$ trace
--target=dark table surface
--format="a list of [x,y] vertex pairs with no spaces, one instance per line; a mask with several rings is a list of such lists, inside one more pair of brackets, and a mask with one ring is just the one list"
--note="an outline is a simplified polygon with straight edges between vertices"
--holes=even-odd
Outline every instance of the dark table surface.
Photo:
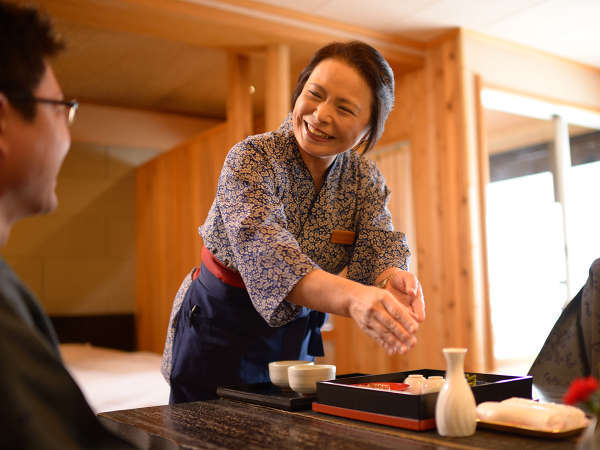
[[[539,449],[573,449],[577,447],[577,437],[554,439],[524,436],[503,432],[480,429],[472,436],[463,438],[444,438],[435,431],[413,431],[351,420],[317,413],[312,411],[292,412],[225,399],[209,401],[108,412],[99,414],[100,419],[107,427],[142,448],[153,449],[201,448],[248,449],[284,449],[288,448],[351,449],[512,449],[516,450]],[[539,396],[534,389],[534,398],[552,399],[553,395]]]

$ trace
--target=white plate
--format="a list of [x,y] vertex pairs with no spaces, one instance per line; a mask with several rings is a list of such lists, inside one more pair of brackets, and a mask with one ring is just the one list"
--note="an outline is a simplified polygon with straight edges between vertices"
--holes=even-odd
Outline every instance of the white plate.
[[478,418],[477,423],[478,427],[514,433],[531,436],[549,438],[565,438],[579,434],[587,427],[585,426],[559,431],[549,431],[525,426],[496,422],[483,421]]

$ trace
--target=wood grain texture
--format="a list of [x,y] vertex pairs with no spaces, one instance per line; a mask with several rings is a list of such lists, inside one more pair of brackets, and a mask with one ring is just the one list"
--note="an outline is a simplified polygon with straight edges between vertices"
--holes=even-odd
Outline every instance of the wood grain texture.
[[250,92],[250,88],[251,82],[249,76],[249,58],[245,55],[230,53],[228,56],[228,92],[227,97],[226,112],[228,132],[228,146],[229,148],[253,133],[253,115],[252,100]]
[[136,304],[138,343],[139,349],[162,353],[173,298],[181,281],[192,268],[200,265],[202,241],[197,232],[197,228],[204,221],[214,197],[218,175],[225,157],[228,141],[226,124],[221,124],[138,168],[136,175]]
[[281,43],[301,47],[315,49],[334,40],[361,40],[378,47],[385,57],[399,63],[406,69],[421,67],[423,63],[423,43],[405,38],[286,9],[248,0],[223,0],[216,2],[192,2],[177,0],[166,2],[162,0],[108,0],[100,2],[96,0],[39,0],[39,4],[57,19],[72,24],[118,32],[123,32],[155,37],[196,46],[225,49],[258,47]]
[[[418,242],[436,242],[429,252],[436,256],[422,263],[423,271],[432,271],[431,278],[439,289],[434,289],[434,296],[427,294],[427,285],[423,285],[428,299],[430,317],[435,314],[439,315],[435,323],[437,331],[433,341],[428,342],[433,358],[443,365],[441,351],[442,347],[465,347],[469,349],[465,364],[468,370],[477,370],[480,352],[474,324],[475,293],[472,220],[472,174],[470,170],[471,156],[468,144],[465,118],[464,85],[462,75],[462,52],[459,33],[456,38],[443,41],[439,47],[430,48],[426,70],[426,90],[427,106],[430,112],[428,152],[414,156],[420,160],[420,173],[429,172],[430,182],[421,186],[418,179],[414,188],[432,197],[429,211],[414,211],[418,221],[423,215],[433,222],[426,224],[428,235],[422,237],[417,224]],[[415,201],[416,209],[421,206]]]
[[291,88],[290,79],[291,75],[290,58],[290,48],[286,45],[278,44],[280,45],[272,45],[267,48],[265,75],[265,126],[267,130],[276,130],[287,116],[290,110],[291,96]]
[[473,85],[469,86],[474,95],[473,107],[475,111],[475,130],[477,143],[476,158],[477,158],[479,207],[478,222],[481,238],[481,272],[482,294],[481,302],[482,324],[483,364],[484,368],[492,371],[494,364],[493,343],[491,313],[488,264],[486,208],[486,187],[489,182],[490,177],[488,148],[486,140],[486,123],[484,110],[481,99],[481,91],[483,87],[481,76],[475,76],[472,80]]
[[103,413],[99,415],[100,420],[111,430],[144,448],[163,449],[181,448],[262,449],[266,448],[273,449],[389,449],[499,449],[514,448],[541,449],[576,449],[576,438],[549,440],[483,430],[477,430],[473,436],[458,439],[440,437],[435,430],[420,432],[367,423],[316,413],[311,411],[294,413],[227,400],[217,400]]

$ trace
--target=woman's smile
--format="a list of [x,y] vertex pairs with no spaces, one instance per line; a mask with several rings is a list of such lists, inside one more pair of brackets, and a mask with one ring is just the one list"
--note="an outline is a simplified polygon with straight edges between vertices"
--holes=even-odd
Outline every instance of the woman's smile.
[[308,135],[312,138],[316,140],[321,140],[326,141],[334,138],[335,137],[328,134],[316,127],[312,125],[308,122],[304,121],[307,132]]

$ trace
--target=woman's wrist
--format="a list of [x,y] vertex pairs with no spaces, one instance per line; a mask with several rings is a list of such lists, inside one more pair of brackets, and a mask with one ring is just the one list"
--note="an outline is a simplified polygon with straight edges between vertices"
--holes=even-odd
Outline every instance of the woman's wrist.
[[385,289],[388,283],[388,282],[393,275],[393,273],[384,277],[380,280],[375,283],[374,286],[383,289]]
[[355,282],[334,274],[329,273],[320,269],[316,269],[304,276],[291,291],[285,299],[292,303],[320,311],[345,316],[349,316],[349,311],[352,300],[352,288]]
[[396,272],[400,271],[402,270],[395,267],[390,267],[379,274],[379,275],[376,279],[373,285],[376,287],[385,289],[391,277],[392,278]]

